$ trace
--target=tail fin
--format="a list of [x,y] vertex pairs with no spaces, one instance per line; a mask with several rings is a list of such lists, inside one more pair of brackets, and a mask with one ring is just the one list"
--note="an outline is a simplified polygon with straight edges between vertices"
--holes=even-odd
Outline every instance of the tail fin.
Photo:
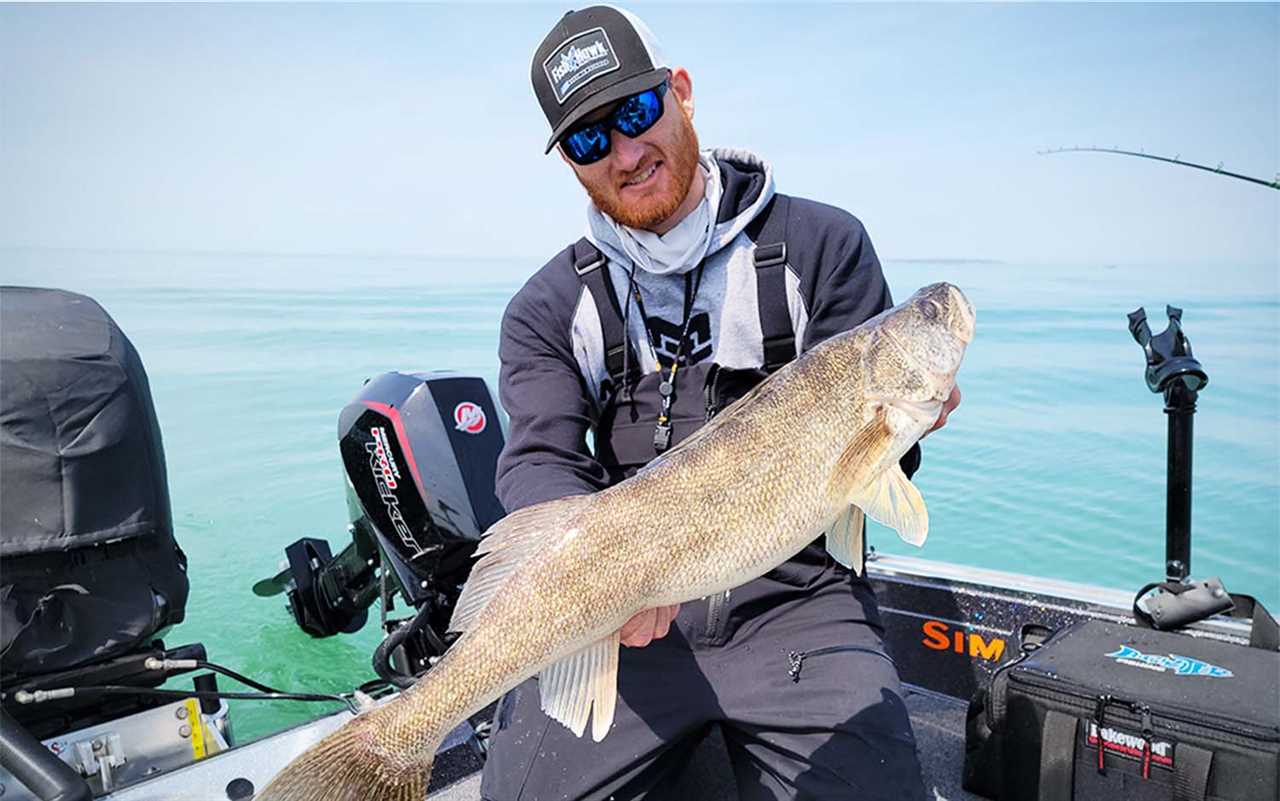
[[419,763],[407,768],[399,768],[388,763],[373,747],[372,732],[357,719],[329,735],[294,760],[272,780],[255,801],[422,801],[426,798],[431,762]]

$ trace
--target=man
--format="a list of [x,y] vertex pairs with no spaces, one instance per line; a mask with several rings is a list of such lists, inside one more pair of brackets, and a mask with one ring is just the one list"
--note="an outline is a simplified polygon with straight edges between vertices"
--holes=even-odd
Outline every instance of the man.
[[[771,167],[751,153],[698,149],[689,72],[668,66],[648,28],[629,12],[595,6],[564,16],[539,46],[531,67],[534,89],[553,131],[546,150],[556,149],[590,196],[588,237],[562,251],[530,279],[508,306],[502,325],[500,397],[510,417],[510,435],[498,465],[497,492],[508,512],[558,497],[595,492],[621,480],[683,438],[770,372],[827,337],[852,328],[892,304],[872,245],[857,219],[833,207],[775,193]],[[481,789],[487,801],[670,798],[672,781],[708,726],[721,722],[741,799],[909,799],[924,798],[914,741],[894,666],[884,649],[879,613],[867,582],[830,560],[820,540],[768,575],[721,595],[676,607],[645,610],[623,626],[616,721],[602,742],[577,737],[541,712],[535,679],[502,699]],[[903,460],[908,473],[919,463],[918,447]],[[955,394],[937,425],[959,400]]]

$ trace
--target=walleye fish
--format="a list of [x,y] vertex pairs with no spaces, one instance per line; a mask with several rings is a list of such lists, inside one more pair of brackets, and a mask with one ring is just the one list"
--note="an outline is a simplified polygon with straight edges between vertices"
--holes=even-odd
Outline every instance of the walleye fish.
[[422,801],[436,748],[457,724],[527,678],[538,673],[542,709],[581,736],[589,725],[596,741],[607,735],[615,710],[620,627],[642,609],[685,602],[735,587],[778,566],[825,532],[827,549],[842,564],[861,570],[863,513],[895,530],[908,542],[920,545],[928,532],[927,512],[920,493],[899,469],[898,460],[936,422],[974,330],[974,309],[958,288],[941,282],[921,289],[906,301],[854,329],[823,342],[778,371],[689,438],[622,483],[594,494],[564,498],[519,510],[490,527],[478,549],[479,558],[452,614],[451,629],[463,633],[440,661],[394,701],[359,716],[296,759],[267,786],[259,801]]

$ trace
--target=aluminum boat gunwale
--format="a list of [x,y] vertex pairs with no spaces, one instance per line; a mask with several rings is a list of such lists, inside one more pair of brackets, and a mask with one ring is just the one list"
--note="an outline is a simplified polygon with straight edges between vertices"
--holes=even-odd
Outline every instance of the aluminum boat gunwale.
[[[981,647],[1004,641],[1000,654],[1013,647],[1018,622],[1043,621],[1052,626],[1085,618],[1131,623],[1132,594],[1117,589],[898,555],[876,554],[867,564],[867,574],[880,601],[889,647],[902,675],[927,781],[935,797],[952,801],[978,798],[960,789],[965,707],[971,690],[984,679],[999,660],[984,658]],[[235,780],[241,779],[260,789],[288,762],[352,717],[346,710],[331,713],[99,797],[105,801],[222,801]],[[475,731],[468,722],[453,731],[439,750],[430,798],[434,801],[474,801],[479,798],[479,771],[483,760],[473,747]],[[736,797],[724,758],[712,745],[700,747],[686,778],[705,801],[727,801]],[[1192,625],[1191,635],[1247,644],[1249,627],[1246,622],[1220,616]],[[923,625],[932,621],[967,639],[973,633],[981,638],[977,655],[931,646]],[[4,800],[28,798],[17,787]]]

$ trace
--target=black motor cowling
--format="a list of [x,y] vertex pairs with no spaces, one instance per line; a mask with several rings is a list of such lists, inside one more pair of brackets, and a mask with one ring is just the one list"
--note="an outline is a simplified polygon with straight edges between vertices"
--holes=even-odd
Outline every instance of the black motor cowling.
[[145,370],[136,350],[106,310],[86,296],[55,289],[1,287],[0,292],[0,506],[0,654],[0,673],[9,678],[39,675],[113,658],[149,643],[162,629],[183,620],[188,591],[185,559],[174,538],[163,447]]
[[349,487],[358,500],[368,525],[376,535],[407,600],[418,606],[430,591],[465,581],[474,547],[485,530],[504,515],[494,491],[494,466],[504,441],[495,406],[483,379],[446,373],[387,373],[371,379],[339,416],[339,443]]

